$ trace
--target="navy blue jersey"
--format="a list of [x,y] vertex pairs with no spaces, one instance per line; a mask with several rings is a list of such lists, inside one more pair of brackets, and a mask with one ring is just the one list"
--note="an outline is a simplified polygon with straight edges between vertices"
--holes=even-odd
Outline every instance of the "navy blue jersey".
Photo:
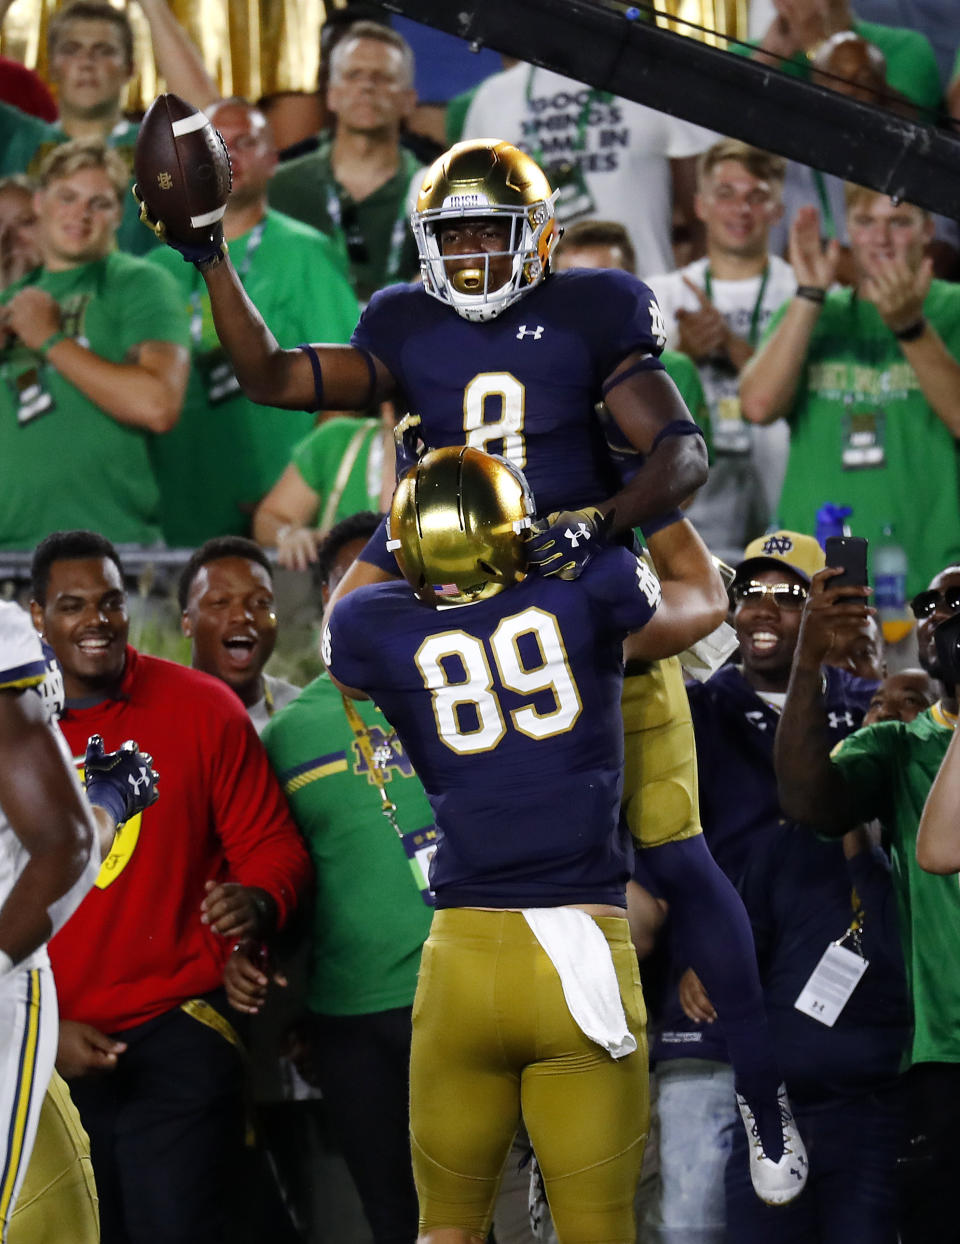
[[535,907],[579,903],[623,904],[633,851],[618,825],[623,759],[621,708],[623,635],[650,620],[660,600],[660,586],[647,565],[623,548],[600,552],[574,583],[531,576],[491,599],[460,607],[435,610],[417,601],[406,581],[359,588],[338,602],[324,639],[324,657],[337,680],[372,696],[396,730],[431,801],[440,838],[429,876],[439,906]]
[[[525,472],[540,514],[602,501],[620,488],[595,408],[602,398],[602,385],[619,363],[633,351],[648,353],[650,369],[661,369],[660,309],[651,290],[633,276],[616,270],[572,270],[552,275],[490,322],[471,323],[415,285],[389,286],[373,296],[352,337],[352,343],[369,351],[387,367],[401,389],[400,405],[421,416],[421,435],[428,448],[467,444],[506,457]],[[391,554],[383,552],[382,568],[396,573]]]

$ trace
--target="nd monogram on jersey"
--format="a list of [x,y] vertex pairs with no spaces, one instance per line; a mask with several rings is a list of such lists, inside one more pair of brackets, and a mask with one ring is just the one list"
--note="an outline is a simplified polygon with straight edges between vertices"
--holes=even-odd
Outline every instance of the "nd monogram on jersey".
[[495,597],[461,608],[434,610],[419,603],[405,582],[364,587],[343,598],[332,615],[326,638],[331,673],[342,683],[369,693],[393,725],[429,796],[441,838],[429,875],[439,906],[539,906],[578,902],[623,904],[630,850],[618,832],[623,743],[620,704],[623,636],[648,622],[660,601],[660,586],[649,568],[622,547],[603,550],[574,583],[532,576]]
[[374,295],[351,340],[380,359],[396,380],[409,410],[420,415],[422,439],[430,449],[465,443],[509,458],[526,473],[540,513],[562,508],[576,508],[609,495],[618,488],[594,412],[604,381],[625,357],[635,351],[649,353],[652,369],[665,341],[663,319],[651,290],[635,278],[620,271],[584,270],[554,274],[491,322],[473,324],[425,294],[418,285],[388,287]]

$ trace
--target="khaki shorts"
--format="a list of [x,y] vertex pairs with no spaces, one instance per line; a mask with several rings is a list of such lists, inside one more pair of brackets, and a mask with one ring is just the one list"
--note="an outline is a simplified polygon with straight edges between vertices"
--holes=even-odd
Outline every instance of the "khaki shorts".
[[633,1205],[648,1125],[649,1111],[645,1013],[636,959],[625,918],[596,918],[610,946],[628,1025],[639,1047],[618,1061],[580,1032],[566,1007],[559,977],[520,912],[449,909],[436,912],[424,950],[414,1008],[411,1065],[411,1132],[414,1175],[420,1200],[420,1233],[447,1227],[487,1236],[500,1177],[522,1114],[540,1164],[558,1237],[566,1244],[631,1244],[635,1237]]
[[7,1244],[62,1244],[66,1228],[71,1244],[98,1244],[100,1239],[98,1202],[87,1136],[64,1080],[54,1070],[42,1105],[38,1128],[29,1164],[8,1229]]
[[693,728],[680,662],[676,657],[653,663],[647,672],[625,676],[622,701],[625,743],[624,785],[622,807],[631,833],[640,847],[654,847],[692,837],[702,832],[699,817],[696,756]]

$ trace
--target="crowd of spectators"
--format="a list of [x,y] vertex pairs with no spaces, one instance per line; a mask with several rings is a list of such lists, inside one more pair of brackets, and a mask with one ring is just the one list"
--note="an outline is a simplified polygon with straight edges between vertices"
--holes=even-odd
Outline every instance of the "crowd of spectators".
[[[90,1138],[106,1244],[231,1238],[329,1239],[308,1193],[318,1098],[336,1134],[377,1244],[415,1240],[418,1223],[406,1132],[411,1014],[421,946],[430,926],[429,860],[435,835],[424,790],[389,725],[372,704],[349,707],[324,675],[302,690],[264,673],[278,634],[273,568],[312,577],[322,607],[390,504],[401,395],[360,411],[280,409],[247,397],[218,338],[205,280],[140,224],[130,188],[138,120],[121,109],[134,49],[125,11],[100,0],[73,0],[49,24],[50,90],[23,66],[0,60],[0,550],[32,556],[31,609],[66,678],[65,734],[76,752],[93,731],[164,748],[158,830],[125,827],[82,909],[50,945],[62,1013],[59,1063]],[[754,1197],[721,1016],[677,946],[665,897],[640,868],[630,903],[636,945],[664,980],[650,1051],[659,1091],[659,1139],[647,1154],[660,1191],[637,1211],[639,1238],[657,1244],[785,1241],[923,1244],[960,1238],[948,1208],[958,1173],[950,1108],[960,1060],[956,878],[948,819],[960,670],[934,642],[934,625],[960,612],[960,236],[956,222],[526,63],[509,62],[448,106],[447,140],[500,137],[531,153],[550,179],[564,231],[552,268],[617,268],[645,280],[657,300],[663,365],[710,447],[710,477],[685,510],[711,551],[735,568],[730,600],[737,655],[689,693],[699,758],[699,800],[707,845],[743,899],[756,941],[769,1026],[810,1160],[810,1183],[786,1212]],[[375,291],[419,278],[410,214],[437,135],[414,134],[416,64],[407,40],[366,6],[324,41],[320,132],[279,150],[268,106],[223,95],[164,0],[139,0],[167,87],[206,111],[225,140],[234,180],[222,227],[239,280],[281,346],[347,343]],[[756,42],[732,50],[866,103],[931,124],[960,114],[960,54],[946,84],[924,33],[855,16],[846,0],[772,0],[771,22]],[[918,630],[920,670],[900,671],[915,647],[891,648],[889,676],[865,603],[829,586],[817,518],[825,505],[845,509],[848,533],[900,546]],[[119,547],[184,550],[178,603],[195,673],[128,647],[125,583]],[[801,1005],[830,946],[848,947],[865,965],[828,1022]],[[494,1225],[498,1244],[531,1241],[511,1161]],[[268,1189],[244,1222],[227,1214],[229,1178],[242,1169]],[[915,859],[916,827],[945,752],[926,859]],[[243,1156],[244,1109],[256,1122],[255,1159]],[[274,1085],[244,1102],[244,1077]],[[135,860],[139,887],[115,885]]]

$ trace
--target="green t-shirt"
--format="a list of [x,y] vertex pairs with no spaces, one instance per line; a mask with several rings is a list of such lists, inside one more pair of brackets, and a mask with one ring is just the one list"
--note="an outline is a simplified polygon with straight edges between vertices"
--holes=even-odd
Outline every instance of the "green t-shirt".
[[840,770],[848,789],[856,795],[864,820],[881,819],[889,842],[907,979],[912,995],[915,1029],[908,1059],[910,1063],[930,1061],[960,1062],[960,886],[957,875],[939,876],[922,871],[916,860],[916,834],[924,803],[947,749],[952,731],[938,722],[936,709],[924,712],[911,723],[882,722],[849,735],[834,752],[831,762]]
[[696,365],[690,357],[682,352],[666,349],[661,352],[660,358],[668,374],[673,381],[690,413],[703,432],[708,451],[710,464],[714,459],[710,416],[699,371]]
[[432,851],[433,817],[425,793],[390,726],[371,702],[354,702],[375,750],[389,748],[385,790],[397,807],[396,818],[406,840],[402,843],[382,811],[379,790],[369,779],[367,767],[346,715],[340,693],[325,675],[306,687],[295,701],[272,718],[261,735],[296,822],[307,843],[315,867],[316,879],[311,974],[307,997],[308,1007],[317,1013],[335,1015],[365,1014],[412,1004],[422,945],[428,934],[432,911],[421,895],[422,872],[415,855]]
[[345,270],[349,271],[358,297],[365,304],[376,290],[389,284],[413,279],[419,271],[419,257],[409,224],[407,206],[412,178],[423,169],[410,152],[401,146],[399,171],[369,196],[357,201],[335,180],[331,165],[331,137],[322,134],[318,149],[280,165],[271,180],[268,190],[271,206],[320,230],[335,239]]
[[[165,540],[171,547],[193,547],[216,535],[249,533],[252,510],[285,469],[294,446],[314,427],[315,413],[259,406],[243,395],[215,332],[205,283],[195,268],[166,246],[150,255],[150,262],[170,273],[178,286],[180,302],[190,319],[192,367],[183,414],[172,432],[154,442],[152,451],[161,493],[161,521]],[[264,224],[229,243],[231,258],[250,297],[282,347],[294,347],[303,342],[347,343],[360,314],[355,296],[333,256],[331,242],[317,231],[274,211],[268,211]]]
[[[882,52],[886,61],[888,86],[900,92],[933,117],[941,106],[942,90],[936,56],[927,37],[918,31],[855,19],[852,24],[853,31]],[[806,79],[810,76],[810,61],[802,51],[778,65],[785,73]],[[756,43],[747,45],[732,45],[729,50],[737,54],[748,56],[756,49]]]
[[[294,449],[292,459],[306,484],[321,496],[315,525],[325,530],[342,519],[360,511],[378,511],[382,479],[383,444],[380,420],[340,416],[326,421],[311,431]],[[345,465],[349,468],[345,478],[341,480],[341,470]]]
[[[944,566],[960,561],[960,474],[957,442],[923,397],[916,375],[890,330],[884,325],[875,307],[846,289],[829,293],[812,336],[795,401],[789,416],[791,437],[788,463],[778,511],[778,523],[785,528],[813,534],[817,508],[828,502],[852,507],[851,532],[879,544],[885,524],[893,524],[898,541],[909,555],[908,595],[921,591]],[[960,286],[934,280],[923,310],[953,357],[960,360]],[[775,330],[787,308],[780,309],[767,328],[767,338]]]
[[[43,158],[56,146],[70,140],[57,124],[51,124],[0,101],[0,177],[18,173],[35,174]],[[144,256],[158,244],[155,235],[139,221],[139,208],[132,194],[127,193],[123,202],[123,214],[117,236],[117,246],[121,251]],[[107,138],[107,145],[115,149],[130,169],[130,185],[133,185],[133,152],[139,129],[134,123],[121,119]]]
[[[53,530],[83,527],[98,531],[115,542],[151,544],[159,540],[159,493],[148,449],[150,433],[118,422],[80,393],[51,363],[19,343],[0,352],[0,549],[28,549]],[[62,272],[35,271],[0,295],[4,303],[26,285],[46,290],[60,305],[63,330],[109,362],[122,363],[132,348],[145,340],[188,344],[188,325],[173,280],[145,260],[114,251],[104,259]]]

